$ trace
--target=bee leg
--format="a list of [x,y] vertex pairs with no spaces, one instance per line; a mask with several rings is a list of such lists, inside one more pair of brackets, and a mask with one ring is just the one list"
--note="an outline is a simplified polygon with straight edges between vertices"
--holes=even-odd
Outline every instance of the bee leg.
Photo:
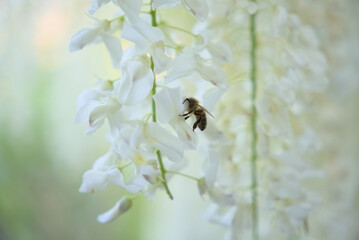
[[187,116],[183,119],[186,120],[191,116]]
[[200,117],[196,119],[198,120],[193,124],[193,131],[195,131],[195,130],[200,122],[201,122],[201,118]]
[[187,116],[193,112],[194,111],[190,111],[184,114],[181,114],[178,116],[183,117]]

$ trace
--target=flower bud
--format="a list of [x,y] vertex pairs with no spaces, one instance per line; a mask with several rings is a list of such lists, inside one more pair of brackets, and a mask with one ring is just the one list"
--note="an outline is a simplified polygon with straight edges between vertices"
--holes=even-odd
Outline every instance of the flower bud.
[[126,197],[125,197],[120,200],[109,210],[99,215],[98,214],[97,220],[98,222],[103,223],[108,223],[114,220],[119,216],[124,213],[131,208],[132,204],[132,199],[130,199]]

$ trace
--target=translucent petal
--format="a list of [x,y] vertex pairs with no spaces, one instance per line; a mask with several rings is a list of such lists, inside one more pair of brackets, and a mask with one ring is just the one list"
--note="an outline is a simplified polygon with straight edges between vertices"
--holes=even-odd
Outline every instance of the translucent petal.
[[171,6],[175,5],[178,1],[179,0],[153,0],[152,3],[152,9],[156,9],[163,6]]
[[109,2],[111,1],[109,0],[92,0],[92,2],[88,10],[88,11],[90,14],[94,14],[100,7],[108,3]]
[[72,52],[80,50],[86,46],[92,43],[96,42],[99,37],[99,29],[97,28],[84,28],[75,33],[70,40],[69,50]]
[[154,78],[153,73],[150,67],[149,63],[141,61],[129,61],[125,69],[123,67],[123,73],[122,77],[120,81],[120,85],[117,91],[118,98],[120,103],[127,105],[133,105],[138,103],[146,98],[152,89],[153,85]]
[[184,8],[190,12],[197,18],[201,21],[203,21],[207,19],[209,10],[208,6],[205,0],[181,0],[181,2]]
[[104,172],[96,170],[87,170],[83,175],[82,179],[82,183],[79,189],[79,192],[84,193],[90,192],[94,192],[98,190],[102,190],[106,188],[107,187],[109,183],[106,176]]
[[137,48],[144,50],[148,49],[151,45],[159,41],[163,41],[164,40],[164,36],[163,32],[159,28],[151,26],[145,22],[143,21],[139,21],[131,25],[125,22],[122,32],[122,37],[126,39],[135,43]]
[[179,161],[183,159],[183,152],[184,150],[183,145],[179,139],[177,138],[167,130],[162,127],[157,123],[149,123],[144,126],[144,131],[145,137],[148,143],[159,150],[165,155],[172,161]]
[[184,106],[182,103],[183,99],[181,96],[180,88],[169,88],[165,87],[160,91],[153,96],[153,98],[156,104],[156,113],[157,117],[160,122],[166,123],[172,118],[179,115],[180,114],[184,111]]
[[98,222],[103,223],[108,223],[116,219],[116,218],[130,209],[132,205],[132,200],[128,198],[125,197],[120,200],[109,210],[99,215],[98,214],[97,220]]
[[170,121],[171,126],[173,127],[176,132],[178,137],[183,142],[184,146],[190,149],[196,149],[198,144],[198,137],[197,135],[192,129],[185,121],[183,117],[174,116]]
[[210,53],[212,56],[213,61],[217,62],[221,64],[227,63],[232,61],[233,60],[233,56],[231,47],[225,42],[221,41],[222,42],[214,42],[216,43],[210,42],[212,43],[207,44],[207,48]]
[[168,72],[165,79],[167,83],[176,80],[176,79],[191,75],[195,70],[197,65],[197,56],[192,53],[186,53],[178,56],[172,61],[171,67]]
[[170,66],[172,59],[167,56],[165,52],[164,43],[163,41],[159,41],[159,42],[154,43],[151,47],[150,53],[153,59],[154,63],[154,71],[157,75],[158,74],[168,69]]
[[223,89],[227,89],[229,86],[228,81],[227,83],[225,73],[223,70],[219,65],[212,63],[210,63],[202,59],[198,62],[198,64],[197,69],[201,76],[206,80],[207,80],[216,86]]
[[113,3],[121,8],[126,15],[130,22],[135,22],[139,21],[139,17],[138,16],[140,12],[142,5],[143,0],[112,0]]
[[108,34],[104,33],[102,37],[104,43],[111,57],[112,63],[115,68],[119,68],[122,54],[122,50],[121,41],[117,38]]

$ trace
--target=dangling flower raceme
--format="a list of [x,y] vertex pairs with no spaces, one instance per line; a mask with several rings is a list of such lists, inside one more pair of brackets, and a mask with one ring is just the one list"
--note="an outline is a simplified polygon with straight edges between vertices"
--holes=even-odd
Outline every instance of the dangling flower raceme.
[[[119,29],[111,29],[111,20],[95,20],[94,27],[81,30],[71,39],[70,50],[78,50],[89,44],[102,40],[109,50],[115,67],[121,70],[121,76],[104,87],[87,90],[79,96],[76,122],[90,121],[88,133],[92,133],[108,119],[111,131],[107,138],[112,150],[108,154],[98,159],[92,168],[84,174],[80,192],[92,192],[106,188],[110,183],[125,189],[130,193],[141,193],[145,195],[162,185],[169,196],[173,198],[165,175],[170,173],[168,163],[184,165],[184,150],[205,151],[202,175],[197,181],[200,195],[212,202],[207,218],[230,228],[227,235],[232,239],[236,239],[250,228],[259,234],[258,219],[247,220],[259,211],[268,219],[273,219],[282,230],[293,231],[306,221],[315,204],[315,197],[302,185],[303,179],[311,175],[309,164],[301,159],[306,154],[303,146],[299,147],[303,135],[302,130],[308,128],[304,117],[297,116],[310,97],[308,92],[319,92],[326,84],[325,70],[327,63],[313,31],[299,21],[297,16],[289,13],[285,7],[275,1],[258,2],[250,1],[228,1],[224,4],[216,0],[181,1],[177,0],[155,0],[150,2],[151,21],[141,16],[142,1],[117,0],[112,2],[126,14],[118,18],[121,22]],[[183,116],[187,109],[186,97],[195,97],[218,114],[215,120],[207,119],[202,141]],[[193,31],[167,25],[163,18],[157,23],[156,12],[173,5],[179,5],[195,16],[198,21]],[[129,209],[132,203],[132,197],[125,197],[107,212],[99,216],[98,220],[103,223],[111,221]],[[110,1],[93,0],[88,11],[92,14]],[[121,37],[134,44],[122,51],[121,42],[113,33],[121,29]],[[193,41],[182,41],[176,31],[188,34]],[[129,166],[133,171],[125,178],[123,168]],[[228,82],[226,75],[234,76]],[[300,169],[307,173],[301,176]],[[270,41],[270,48],[265,44]]]

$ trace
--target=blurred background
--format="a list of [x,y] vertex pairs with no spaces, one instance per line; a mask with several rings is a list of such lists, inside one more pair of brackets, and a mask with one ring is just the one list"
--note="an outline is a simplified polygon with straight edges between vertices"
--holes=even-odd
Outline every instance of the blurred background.
[[[95,159],[107,151],[108,146],[104,140],[105,128],[90,137],[83,135],[87,125],[77,125],[73,124],[76,97],[81,91],[94,83],[96,75],[111,79],[115,74],[103,45],[90,46],[84,51],[69,54],[68,47],[69,39],[78,29],[89,26],[91,22],[86,13],[91,0],[0,0],[0,240],[86,239],[221,239],[225,231],[218,226],[209,224],[201,218],[207,204],[198,195],[196,185],[188,179],[174,178],[171,184],[176,201],[170,201],[163,192],[158,192],[155,203],[144,199],[136,200],[131,210],[116,221],[107,225],[96,223],[96,216],[113,205],[124,194],[111,187],[97,194],[79,194],[78,190],[83,172],[91,167]],[[319,165],[330,173],[327,184],[322,183],[323,208],[329,208],[327,219],[346,222],[337,226],[338,239],[359,239],[358,212],[359,190],[358,185],[358,129],[359,115],[358,74],[359,65],[358,42],[358,2],[347,0],[339,5],[327,4],[323,6],[315,1],[304,1],[293,5],[293,10],[302,16],[304,22],[314,25],[318,32],[329,60],[331,84],[322,100],[325,111],[317,120],[318,126],[327,131],[326,146],[330,146]],[[325,231],[327,224],[318,229]],[[311,11],[307,11],[310,3]]]

